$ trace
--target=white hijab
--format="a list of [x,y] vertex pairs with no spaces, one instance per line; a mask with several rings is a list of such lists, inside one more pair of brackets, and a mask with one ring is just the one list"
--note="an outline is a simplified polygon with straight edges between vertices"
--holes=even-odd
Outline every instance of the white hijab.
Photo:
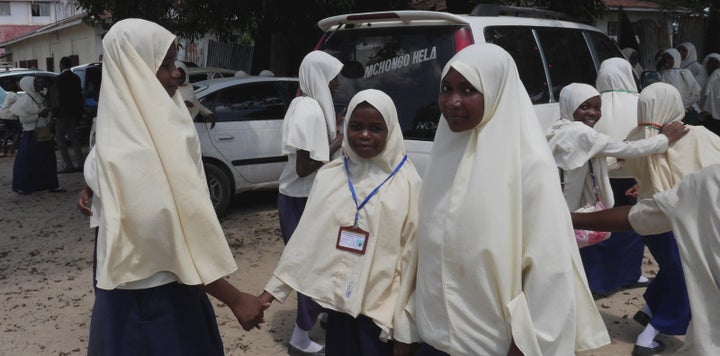
[[36,91],[34,86],[35,76],[25,76],[20,80],[18,85],[21,90],[26,93],[23,95],[19,95],[16,101],[10,108],[10,112],[18,117],[23,124],[24,128],[34,128],[36,123],[40,126],[46,126],[45,120],[39,120],[38,114],[44,107],[44,99],[42,95]]
[[421,190],[420,209],[418,283],[416,291],[416,320],[421,337],[434,347],[451,354],[498,354],[507,352],[512,339],[526,355],[567,355],[579,350],[598,347],[610,341],[588,289],[568,213],[560,188],[558,173],[527,92],[520,80],[512,57],[504,49],[492,44],[474,44],[460,51],[446,64],[442,76],[454,68],[484,95],[484,115],[479,125],[473,129],[455,133],[450,130],[445,119],[441,117]]
[[684,69],[687,69],[693,74],[701,89],[705,87],[708,77],[707,73],[703,65],[699,63],[697,55],[697,51],[695,47],[692,43],[688,42],[683,42],[677,47],[683,47],[687,49],[688,53],[685,59],[682,59],[680,67]]
[[[404,309],[414,288],[417,257],[415,234],[418,220],[417,203],[420,186],[420,177],[410,161],[406,161],[393,177],[385,183],[360,211],[358,227],[370,233],[365,255],[337,250],[335,245],[340,226],[353,226],[356,207],[350,191],[342,157],[323,166],[318,172],[303,215],[274,272],[274,277],[325,306],[355,317],[360,314],[370,317],[382,330],[380,337],[386,339],[391,337],[406,342],[413,341],[414,326]],[[395,107],[391,98],[380,90],[369,89],[357,93],[348,104],[348,119],[358,104],[367,102],[379,111],[385,120],[388,130],[386,145],[383,151],[375,157],[364,159],[355,154],[345,140],[343,146],[348,159],[353,185],[360,203],[391,174],[405,156],[402,134]]]
[[331,142],[336,136],[336,117],[332,95],[328,85],[342,70],[343,65],[338,59],[327,53],[319,50],[315,50],[306,55],[300,64],[299,73],[299,86],[303,94],[314,99],[319,103],[326,121],[327,129],[327,136]]
[[673,57],[674,65],[672,69],[665,69],[661,71],[661,82],[673,85],[680,93],[683,104],[685,108],[689,107],[696,103],[700,100],[700,87],[692,73],[689,70],[680,68],[681,58],[679,51],[673,48],[669,48],[662,53],[668,53]]
[[[624,56],[625,56],[629,64],[629,60],[633,53],[634,54],[638,54],[639,58],[639,52],[633,48],[628,47],[628,48],[621,49]],[[642,64],[641,66],[640,61],[640,57],[639,59],[638,57],[638,62],[633,66],[631,65],[634,72],[636,76],[640,77],[641,74],[643,70]]]
[[96,162],[99,187],[96,193],[101,197],[103,213],[99,233],[107,242],[105,251],[106,257],[103,264],[97,267],[97,287],[104,289],[112,289],[122,284],[145,279],[159,272],[170,272],[176,275],[181,283],[190,285],[207,284],[235,271],[236,265],[211,203],[201,159],[200,147],[197,135],[182,98],[177,94],[170,97],[155,75],[168,50],[177,41],[175,36],[157,24],[139,19],[125,19],[114,24],[103,39],[104,58],[101,89],[97,120]]
[[200,107],[196,98],[193,87],[189,80],[189,75],[187,67],[182,61],[175,61],[176,67],[183,72],[185,77],[183,83],[180,84],[178,91],[183,100],[191,102],[194,105],[188,109],[191,118],[194,119],[200,111]]
[[633,74],[630,63],[620,58],[611,58],[602,62],[598,73],[596,83],[597,90],[601,93],[602,105],[602,119],[596,123],[594,129],[599,132],[609,136],[613,140],[621,141],[625,139],[627,135],[637,124],[637,103],[639,96],[636,83]]
[[[670,189],[689,173],[696,171],[711,164],[720,163],[720,137],[701,126],[688,126],[689,133],[681,139],[670,145],[666,152],[639,158],[626,160],[626,164],[634,175],[640,186],[640,198],[649,198],[655,193]],[[671,85],[663,83],[653,83],[641,92],[638,104],[638,127],[632,130],[628,136],[628,140],[633,141],[648,138],[660,134],[660,127],[672,122],[681,121],[685,114],[680,95],[677,89]]]
[[[599,187],[599,196],[605,207],[613,207],[614,199],[608,176],[607,165],[605,157],[594,157],[606,147],[609,141],[609,137],[600,133],[580,121],[574,121],[573,114],[584,101],[601,95],[594,87],[583,83],[571,83],[561,90],[559,103],[561,119],[555,122],[545,135],[547,139],[555,161],[557,165],[562,171],[562,178],[564,185],[564,195],[570,211],[574,211],[588,204],[594,204],[596,200],[592,177],[590,173],[588,161],[592,164],[593,174]],[[602,122],[603,118],[597,122]]]
[[[716,69],[710,75],[703,94],[704,96],[703,110],[710,113],[715,120],[720,120],[720,70]],[[720,62],[720,54],[712,53],[707,55],[703,61],[703,66],[705,69],[710,58],[714,58]]]

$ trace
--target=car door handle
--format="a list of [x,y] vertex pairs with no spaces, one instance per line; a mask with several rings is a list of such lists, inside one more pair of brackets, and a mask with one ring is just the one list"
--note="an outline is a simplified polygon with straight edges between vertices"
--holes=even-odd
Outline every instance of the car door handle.
[[229,141],[234,139],[234,136],[216,136],[216,139],[219,141]]

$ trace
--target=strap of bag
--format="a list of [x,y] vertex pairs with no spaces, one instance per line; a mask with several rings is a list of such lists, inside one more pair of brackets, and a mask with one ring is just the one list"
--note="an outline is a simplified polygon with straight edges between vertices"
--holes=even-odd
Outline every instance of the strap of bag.
[[[592,186],[593,192],[595,196],[596,201],[600,201],[600,189],[596,178],[594,174],[594,170],[592,165],[591,160],[588,161],[589,169],[588,175],[590,175],[592,182]],[[558,168],[560,177],[561,187],[561,192],[565,192],[564,170],[562,168]]]

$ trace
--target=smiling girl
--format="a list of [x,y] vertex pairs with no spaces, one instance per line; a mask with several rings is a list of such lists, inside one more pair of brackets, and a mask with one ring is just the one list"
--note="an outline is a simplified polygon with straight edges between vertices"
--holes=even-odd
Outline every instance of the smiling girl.
[[363,90],[353,97],[348,107],[349,117],[345,125],[344,157],[332,161],[319,170],[304,213],[261,297],[265,303],[276,298],[282,302],[293,289],[308,296],[329,310],[326,343],[326,355],[393,355],[393,347],[398,352],[407,352],[408,344],[418,340],[408,312],[404,309],[414,288],[417,257],[415,234],[417,223],[417,201],[420,185],[420,179],[412,163],[407,160],[395,107],[389,96],[378,90]]

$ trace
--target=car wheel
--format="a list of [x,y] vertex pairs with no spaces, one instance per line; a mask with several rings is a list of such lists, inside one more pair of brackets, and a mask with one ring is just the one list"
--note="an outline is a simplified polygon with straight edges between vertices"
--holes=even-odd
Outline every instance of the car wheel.
[[205,172],[210,195],[213,206],[218,216],[222,216],[225,212],[233,195],[231,188],[230,179],[223,169],[212,163],[205,163]]

